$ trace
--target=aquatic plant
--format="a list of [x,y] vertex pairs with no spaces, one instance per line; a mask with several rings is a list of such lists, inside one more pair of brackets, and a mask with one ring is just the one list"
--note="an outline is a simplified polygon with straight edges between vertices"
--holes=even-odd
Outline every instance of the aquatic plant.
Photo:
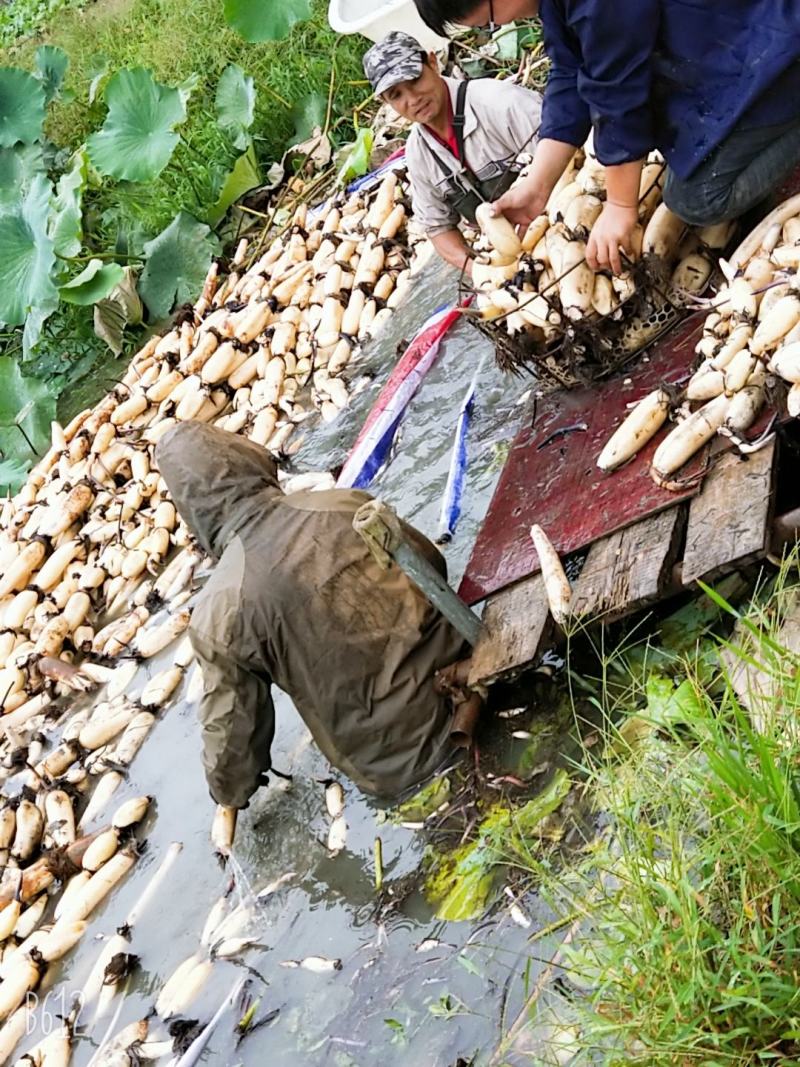
[[794,552],[775,581],[757,590],[749,609],[741,613],[717,590],[706,588],[705,602],[737,622],[732,635],[717,639],[716,671],[710,673],[708,657],[688,658],[645,676],[620,669],[612,654],[603,661],[602,703],[611,740],[599,757],[586,752],[584,769],[606,825],[577,868],[555,873],[532,857],[528,868],[543,883],[560,914],[579,915],[579,923],[563,953],[567,983],[581,1018],[580,1046],[596,1063],[715,1064],[796,1063],[800,1054],[800,988],[797,981],[800,944],[800,738],[794,721],[800,698],[796,653],[785,645],[798,607],[797,556]]
[[491,897],[498,867],[509,862],[520,849],[522,841],[529,842],[543,819],[558,808],[572,786],[565,771],[557,770],[543,791],[522,806],[516,807],[505,802],[494,804],[481,821],[475,839],[438,858],[427,878],[425,889],[428,899],[437,905],[436,917],[450,921],[459,921],[478,917],[485,911]]

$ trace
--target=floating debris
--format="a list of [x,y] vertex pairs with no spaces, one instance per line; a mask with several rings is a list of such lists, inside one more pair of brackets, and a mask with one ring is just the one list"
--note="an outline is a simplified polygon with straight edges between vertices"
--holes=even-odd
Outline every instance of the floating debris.
[[332,821],[328,834],[327,841],[327,847],[329,852],[333,857],[344,849],[346,843],[348,826],[344,816],[340,816]]
[[307,970],[313,973],[329,973],[341,970],[343,965],[341,960],[318,956],[310,956],[298,961],[292,960],[281,961],[280,965],[287,968],[299,968]]
[[439,856],[427,878],[425,886],[426,896],[437,906],[436,917],[448,921],[460,921],[479,917],[485,910],[493,893],[495,872],[503,857],[507,857],[510,844],[521,836],[529,840],[543,819],[557,809],[570,791],[571,784],[565,771],[559,769],[542,793],[518,808],[499,803],[491,807],[477,828],[476,838],[451,852]]
[[521,908],[510,887],[506,886],[503,891],[511,902],[508,910],[511,917],[516,924],[526,929],[531,926],[531,920]]
[[332,819],[337,819],[343,815],[345,806],[345,800],[344,791],[340,783],[335,781],[330,781],[325,784],[325,802],[327,811]]

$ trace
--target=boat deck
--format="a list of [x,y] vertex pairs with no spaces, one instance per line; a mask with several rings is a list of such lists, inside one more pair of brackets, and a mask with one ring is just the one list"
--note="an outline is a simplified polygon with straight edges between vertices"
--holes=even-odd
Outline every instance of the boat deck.
[[[529,424],[516,436],[458,592],[469,605],[484,601],[484,634],[473,652],[472,684],[511,679],[536,664],[555,636],[536,553],[528,532],[533,523],[541,524],[566,563],[574,588],[575,611],[584,621],[613,622],[692,586],[699,578],[712,583],[722,575],[762,559],[794,535],[800,525],[800,490],[790,472],[797,461],[794,424],[784,422],[775,438],[761,450],[742,456],[726,439],[716,438],[680,473],[687,486],[677,493],[656,486],[648,470],[660,435],[626,465],[610,474],[599,471],[595,462],[605,442],[624,417],[628,405],[663,382],[675,384],[688,380],[705,313],[689,316],[650,346],[633,368],[597,386],[581,390],[559,390],[540,399]],[[780,200],[800,191],[800,169],[777,194]],[[765,427],[774,408],[749,432],[752,439]]]

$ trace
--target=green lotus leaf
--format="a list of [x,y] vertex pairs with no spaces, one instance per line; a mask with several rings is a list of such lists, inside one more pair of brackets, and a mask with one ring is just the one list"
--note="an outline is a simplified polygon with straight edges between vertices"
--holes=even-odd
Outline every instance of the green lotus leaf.
[[30,145],[20,144],[13,147],[0,147],[0,211],[4,205],[13,205],[25,194],[34,176],[46,170],[42,146],[39,142]]
[[119,284],[115,285],[108,297],[97,302],[94,306],[94,329],[97,336],[104,341],[115,355],[120,355],[123,347],[123,337],[125,326],[136,325],[142,322],[143,307],[136,288],[137,273],[133,267],[125,267],[123,271],[123,278]]
[[319,92],[313,92],[304,96],[294,106],[291,116],[294,126],[291,144],[295,145],[308,139],[318,126],[321,130],[325,124],[327,109],[327,98]]
[[39,79],[20,68],[2,67],[0,71],[0,146],[13,146],[19,143],[30,144],[40,139],[45,113],[45,90]]
[[93,310],[93,322],[95,334],[106,343],[109,349],[117,356],[122,353],[124,328],[127,324],[125,313],[120,304],[110,298],[105,298],[95,304]]
[[52,239],[48,236],[47,229],[50,208],[51,186],[46,176],[37,173],[24,197],[0,215],[0,322],[10,326],[23,324],[33,308],[49,306],[57,297],[57,291],[51,277],[56,258]]
[[218,83],[216,98],[217,121],[219,126],[235,147],[243,151],[248,147],[250,140],[248,132],[253,123],[256,95],[253,78],[245,74],[241,67],[231,63],[223,72]]
[[374,137],[372,129],[368,127],[360,127],[357,133],[355,143],[343,147],[350,148],[337,174],[337,182],[345,184],[356,177],[366,174],[369,169],[369,159],[371,154]]
[[59,95],[69,63],[69,59],[65,51],[59,47],[51,45],[42,45],[36,50],[35,59],[38,74],[45,92],[45,100],[47,104]]
[[104,263],[99,259],[91,259],[88,265],[74,278],[58,288],[61,298],[67,302],[83,306],[91,305],[107,297],[115,286],[123,280],[124,274],[123,268],[115,263]]
[[98,96],[103,83],[110,68],[110,58],[104,53],[94,53],[90,58],[89,66],[87,74],[90,78],[90,82],[88,96],[89,103],[92,104]]
[[208,226],[182,210],[165,230],[144,246],[145,264],[140,280],[139,291],[153,319],[160,319],[168,315],[176,304],[195,299],[200,292],[213,256],[218,250],[219,245]]
[[49,233],[54,242],[56,254],[68,258],[78,255],[82,246],[83,233],[82,194],[88,179],[88,161],[85,150],[81,148],[73,157],[69,167],[59,178],[49,226]]
[[311,13],[309,0],[262,0],[258,4],[248,0],[224,0],[224,15],[228,24],[250,43],[256,43],[268,40],[278,40],[286,37],[295,23],[307,19]]
[[46,321],[57,310],[59,303],[57,290],[54,289],[54,293],[30,308],[25,318],[23,333],[23,360],[27,361],[32,358],[37,347]]
[[479,825],[475,839],[438,858],[427,875],[425,889],[426,897],[437,905],[436,918],[453,922],[476,918],[483,914],[492,894],[497,866],[514,859],[512,854],[532,845],[539,823],[558,809],[571,787],[565,771],[559,769],[543,791],[519,808],[506,807],[502,802],[492,807]]
[[[45,383],[38,379],[24,376],[16,359],[3,355],[0,359],[0,456],[7,461],[18,460],[28,468],[50,445],[50,424],[56,413],[56,400]],[[11,478],[11,468],[4,470],[3,477]]]
[[142,323],[144,310],[143,305],[137,290],[138,268],[128,266],[123,269],[123,278],[114,288],[110,295],[110,299],[114,300],[123,308],[127,324],[138,325]]
[[492,40],[496,49],[496,54],[498,58],[508,61],[516,59],[519,54],[519,29],[516,23],[512,22],[501,26],[492,35]]
[[184,107],[186,107],[192,95],[200,86],[202,82],[202,78],[198,72],[192,72],[181,82],[176,87]]
[[8,493],[15,494],[24,484],[27,478],[28,464],[17,458],[10,458],[0,461],[0,494],[4,495]]
[[119,70],[109,82],[104,93],[109,112],[102,129],[90,136],[87,142],[91,162],[100,173],[122,180],[142,182],[154,179],[167,165],[179,140],[174,128],[186,119],[186,107],[179,90],[156,82],[148,69]]
[[216,226],[226,213],[230,207],[246,193],[260,184],[260,175],[253,147],[251,144],[245,152],[239,156],[230,172],[226,178],[217,201],[207,212],[206,220],[212,227]]

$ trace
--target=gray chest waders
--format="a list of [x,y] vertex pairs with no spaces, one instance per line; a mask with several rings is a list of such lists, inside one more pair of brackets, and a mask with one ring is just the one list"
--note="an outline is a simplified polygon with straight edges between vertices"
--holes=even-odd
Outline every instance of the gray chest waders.
[[470,223],[475,223],[475,212],[481,203],[494,201],[504,194],[513,183],[521,169],[513,164],[509,165],[496,164],[499,173],[483,180],[477,178],[466,163],[464,148],[464,124],[465,120],[464,107],[469,82],[465,80],[460,83],[458,87],[453,119],[453,124],[458,154],[457,158],[463,168],[463,173],[454,173],[437,153],[433,154],[445,178],[445,198],[448,204]]

